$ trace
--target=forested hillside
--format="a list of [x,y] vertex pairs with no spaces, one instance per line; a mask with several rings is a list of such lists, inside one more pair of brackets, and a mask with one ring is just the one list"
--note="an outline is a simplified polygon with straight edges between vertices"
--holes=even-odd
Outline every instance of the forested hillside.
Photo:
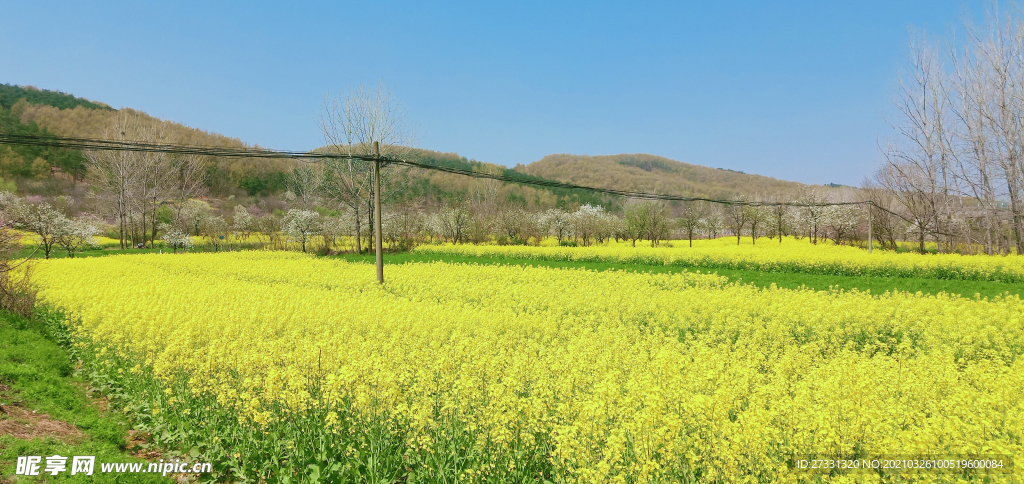
[[[13,178],[50,178],[55,168],[78,179],[85,174],[85,159],[80,152],[68,150],[58,150],[27,146],[0,146],[0,176],[4,177],[4,189],[8,188]],[[77,107],[84,109],[106,109],[102,106],[67,94],[0,84],[0,132],[24,135],[50,135],[50,131],[32,122],[22,122],[20,118],[26,107],[31,106],[27,100],[31,99],[37,102],[45,102],[70,108]]]
[[[513,173],[525,179],[540,178],[602,187],[721,198],[800,188],[802,184],[683,163],[665,158],[645,154],[599,156],[552,155],[513,170],[497,165],[468,159],[457,154],[414,149],[409,154],[417,161],[438,165],[494,173]],[[0,85],[0,128],[3,132],[97,138],[112,137],[111,128],[118,119],[130,116],[152,125],[158,140],[169,143],[229,147],[247,147],[242,141],[152,117],[144,113],[127,108],[116,110],[103,103],[76,97],[70,94],[11,85]],[[215,199],[233,197],[272,197],[299,190],[292,173],[298,165],[292,160],[277,160],[233,158],[204,159],[206,195]],[[81,182],[86,180],[87,164],[85,155],[76,151],[0,146],[0,174],[6,181],[18,181],[23,192],[55,195],[61,191],[59,184],[45,179],[56,177]],[[393,180],[404,188],[390,200],[418,200],[428,204],[467,200],[482,189],[480,181],[453,174],[423,170],[399,170]],[[485,184],[490,196],[527,208],[569,207],[587,204],[602,205],[614,210],[621,202],[585,191],[534,187],[525,184]],[[74,182],[66,188],[74,192]]]
[[31,86],[19,86],[4,84],[0,84],[0,105],[9,110],[18,100],[25,99],[27,103],[53,106],[62,109],[69,109],[81,106],[92,109],[113,110],[105,104],[76,97],[70,94],[57,91],[41,90]]
[[[158,119],[129,108],[115,110],[106,105],[64,93],[0,84],[0,129],[7,133],[30,134],[52,134],[60,136],[107,138],[112,125],[120,117],[131,115],[158,126],[160,139],[169,143],[227,147],[246,147],[240,140]],[[297,165],[292,160],[232,159],[208,159],[204,182],[211,197],[226,197],[240,195],[255,197],[279,194],[289,190],[290,175]],[[0,147],[0,175],[9,180],[17,178],[35,179],[36,183],[25,184],[39,187],[39,179],[48,178],[57,171],[83,181],[86,170],[85,156],[76,151],[15,147]],[[401,198],[426,197],[439,201],[464,198],[470,195],[472,182],[464,177],[444,173],[418,170],[404,175],[410,185]],[[502,189],[503,196],[525,205],[551,206],[568,204],[607,203],[603,198],[586,192],[558,189],[538,189],[512,185]],[[506,171],[505,167],[466,159],[456,154],[416,149],[411,154],[417,161],[466,169],[489,171]]]
[[[261,233],[274,237],[283,232],[327,236],[323,250],[332,252],[339,237],[354,236],[356,252],[368,245],[373,206],[370,165],[364,161],[335,159],[309,164],[291,159],[218,157],[190,154],[93,152],[1,146],[0,151],[0,191],[16,191],[25,215],[35,210],[80,227],[97,227],[118,238],[120,247],[153,246],[159,238],[203,237],[224,241],[228,233]],[[644,239],[656,244],[684,229],[688,237],[772,233],[782,236],[798,229],[813,239],[830,234],[837,243],[853,238],[863,224],[851,207],[829,211],[785,210],[779,204],[768,227],[768,210],[734,205],[639,202],[595,193],[589,190],[543,187],[392,164],[383,171],[381,206],[385,221],[383,229],[396,247],[410,247],[427,234],[435,240],[481,242],[536,243],[553,232],[561,243],[570,232],[574,242],[586,245],[611,238]],[[501,175],[506,179],[559,181],[613,189],[710,198],[812,203],[847,202],[855,198],[848,190],[808,186],[766,177],[694,165],[646,154],[596,156],[554,155],[512,169],[447,153],[405,147],[380,141],[400,156],[430,165]],[[233,148],[252,147],[239,140],[162,120],[128,108],[118,110],[68,94],[4,85],[0,128],[5,132]],[[341,138],[317,150],[366,150],[369,141]],[[359,103],[367,100],[352,97],[344,102]]]

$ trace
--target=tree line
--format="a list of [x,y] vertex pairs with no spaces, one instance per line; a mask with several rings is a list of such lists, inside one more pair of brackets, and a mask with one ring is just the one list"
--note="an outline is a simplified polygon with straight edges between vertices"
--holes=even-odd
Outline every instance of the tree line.
[[963,36],[942,45],[921,32],[910,43],[910,67],[900,76],[896,104],[899,116],[892,123],[895,137],[884,146],[885,163],[865,184],[865,191],[874,202],[899,214],[876,213],[876,235],[887,244],[905,236],[912,238],[923,252],[926,241],[935,241],[939,250],[1012,254],[1024,254],[1024,80],[1024,23],[1019,10],[1005,16],[993,7],[982,26],[964,23]]

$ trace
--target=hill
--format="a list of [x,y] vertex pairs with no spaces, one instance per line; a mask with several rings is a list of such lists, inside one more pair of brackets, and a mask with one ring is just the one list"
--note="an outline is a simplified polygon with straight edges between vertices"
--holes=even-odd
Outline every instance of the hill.
[[[516,173],[518,177],[553,180],[607,188],[720,198],[730,198],[770,191],[786,191],[803,187],[798,183],[685,163],[649,154],[630,154],[599,156],[556,154],[514,169],[469,159],[455,154],[414,148],[411,155],[415,160],[431,164],[492,173]],[[0,85],[0,130],[19,133],[98,138],[104,138],[116,118],[130,115],[152,124],[165,142],[226,147],[250,147],[240,140],[159,119],[129,108],[116,110],[103,103],[76,97],[70,94],[20,86]],[[289,177],[297,165],[291,160],[212,158],[207,161],[205,184],[213,198],[264,197],[282,193],[288,189]],[[0,147],[0,176],[22,180],[18,185],[30,191],[42,186],[50,196],[61,190],[40,181],[58,171],[72,176],[74,181],[81,181],[85,173],[85,159],[80,152],[18,147]],[[585,191],[512,184],[491,183],[488,188],[501,199],[530,208],[600,204],[613,210],[620,200]],[[425,170],[409,170],[402,174],[407,184],[403,198],[424,200],[429,203],[466,199],[479,192],[483,181],[449,173]]]
[[0,84],[0,107],[9,109],[21,99],[25,99],[27,103],[32,104],[53,106],[62,109],[69,109],[81,106],[90,109],[113,110],[104,103],[95,102],[58,91],[43,90],[30,86],[20,86],[4,84]]
[[[65,93],[20,86],[0,85],[0,130],[22,134],[50,134],[73,137],[104,138],[116,119],[126,115],[137,116],[141,122],[151,124],[160,134],[161,139],[169,143],[225,147],[250,147],[238,139],[204,131],[173,122],[159,119],[129,108],[115,110],[105,104],[81,98]],[[287,160],[226,159],[209,159],[205,182],[213,194],[227,196],[238,189],[253,195],[285,190],[283,175],[294,169],[294,162]],[[26,148],[18,147],[13,150],[21,159],[11,161],[12,153],[7,152],[6,165],[0,162],[0,175],[8,178],[14,177],[41,179],[53,166],[81,181],[85,173],[84,157],[78,152],[67,153],[64,157],[73,159],[74,163],[56,162],[55,151],[44,152],[37,149],[30,154]],[[30,168],[5,169],[5,165],[21,167],[22,163]],[[42,168],[42,162],[34,160],[44,160],[50,165]],[[50,186],[47,192],[54,192]]]
[[[498,198],[530,208],[546,208],[556,206],[573,206],[585,204],[602,205],[611,208],[618,202],[612,198],[588,191],[545,187],[537,187],[523,184],[492,182],[444,172],[417,169],[411,171],[412,181],[409,193],[411,197],[425,197],[439,201],[470,198],[481,189],[481,185],[490,183]],[[525,180],[536,179],[541,177],[529,176],[500,165],[468,159],[455,153],[445,153],[421,149],[412,149],[412,160],[433,165],[494,174],[513,174],[517,177]]]
[[[49,178],[56,170],[76,178],[85,175],[85,158],[80,152],[72,150],[60,150],[31,146],[0,146],[0,174],[8,179],[1,183],[6,191],[10,188],[11,178]],[[33,87],[23,87],[0,84],[0,132],[21,135],[44,136],[53,135],[50,131],[34,122],[23,122],[20,115],[33,103],[71,108],[94,110],[110,109],[109,107],[61,92],[40,90]]]
[[[51,134],[62,136],[104,138],[113,122],[120,116],[132,115],[156,126],[165,142],[225,147],[249,147],[242,141],[149,116],[145,113],[128,108],[115,110],[106,105],[64,93],[20,86],[0,85],[0,115],[9,122],[0,126],[0,130],[25,134]],[[209,159],[205,182],[212,197],[219,198],[238,196],[260,197],[283,192],[288,189],[288,177],[297,165],[293,160],[276,160],[235,158]],[[453,174],[423,170],[411,170],[405,198],[424,197],[435,202],[469,198],[477,185],[476,180]],[[508,184],[497,189],[499,197],[529,207],[548,207],[558,205],[577,205],[585,203],[612,205],[612,200],[586,191],[531,187],[523,185]],[[512,171],[502,166],[468,159],[457,154],[418,149],[412,149],[412,157],[419,162],[476,171],[497,172]],[[19,146],[9,165],[20,167],[15,170],[0,169],[1,176],[39,179],[50,172],[50,165],[43,166],[37,161],[33,172],[33,160],[57,159],[54,153],[24,152]],[[78,151],[66,155],[74,159],[74,163],[51,164],[80,180],[85,174],[84,158]],[[47,192],[53,195],[54,189],[48,186]],[[40,183],[22,184],[35,186]]]
[[517,165],[516,170],[529,175],[576,184],[615,189],[701,197],[730,199],[740,195],[753,195],[760,193],[793,191],[806,186],[800,183],[784,181],[769,177],[691,164],[649,154],[627,154],[594,156],[563,154],[553,154],[525,166]]

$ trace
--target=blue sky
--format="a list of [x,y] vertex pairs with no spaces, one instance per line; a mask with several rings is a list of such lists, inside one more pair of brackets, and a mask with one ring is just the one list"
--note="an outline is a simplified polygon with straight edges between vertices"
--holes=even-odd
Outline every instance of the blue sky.
[[879,144],[891,136],[892,103],[898,70],[905,66],[910,26],[946,38],[966,17],[981,20],[988,2],[925,1],[707,2],[383,2],[343,3],[180,2],[78,3],[0,0],[5,17],[0,33],[0,82],[59,90],[273,148],[305,151],[323,144],[315,122],[324,94],[384,80],[405,104],[420,147],[511,166],[555,153],[589,154],[650,153],[692,163],[804,182],[858,184],[880,164]]

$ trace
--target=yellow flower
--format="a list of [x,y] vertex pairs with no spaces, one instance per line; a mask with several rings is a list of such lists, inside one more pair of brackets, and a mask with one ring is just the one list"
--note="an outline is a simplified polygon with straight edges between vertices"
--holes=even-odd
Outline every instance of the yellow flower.
[[[372,266],[280,252],[238,252],[215,254],[120,256],[50,260],[40,264],[35,275],[43,302],[63,308],[81,323],[75,334],[97,351],[99,361],[112,361],[118,351],[130,356],[142,376],[163,382],[170,402],[212,397],[241,424],[259,430],[291,416],[324,411],[323,429],[367,421],[384,422],[410,453],[449,453],[453,441],[491,459],[463,475],[476,482],[523,470],[525,456],[546,461],[565,482],[673,482],[691,477],[795,482],[787,466],[793,455],[1022,453],[1024,410],[1024,306],[1018,296],[984,299],[901,293],[875,295],[859,292],[761,289],[708,274],[664,274],[430,263],[388,266],[386,286],[377,285]],[[832,247],[837,257],[817,248],[776,262],[833,268],[934,270],[920,260],[883,264],[843,261],[845,249]],[[1018,275],[1019,261],[996,266],[984,259],[963,258],[947,265],[968,274]],[[685,257],[683,247],[638,252],[635,257]],[[168,384],[180,374],[195,384],[181,395]],[[559,257],[604,257],[597,248],[555,254]],[[353,402],[351,412],[337,412],[339,402]],[[497,250],[459,246],[460,251]]]

